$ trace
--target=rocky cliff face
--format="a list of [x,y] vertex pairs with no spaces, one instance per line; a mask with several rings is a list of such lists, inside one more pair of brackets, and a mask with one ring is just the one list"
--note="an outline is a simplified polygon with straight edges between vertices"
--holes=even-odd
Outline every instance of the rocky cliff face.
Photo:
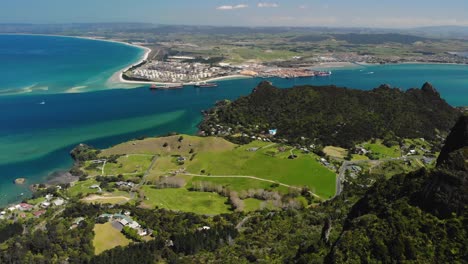
[[454,170],[468,171],[468,116],[462,116],[458,121],[447,138],[444,146],[441,152],[437,161],[437,166],[440,168],[446,168]]
[[424,183],[420,191],[412,199],[415,204],[441,218],[451,217],[453,214],[460,215],[467,209],[468,201],[468,116],[463,116],[458,121],[447,138],[444,146],[437,161],[437,169],[430,173],[429,177]]

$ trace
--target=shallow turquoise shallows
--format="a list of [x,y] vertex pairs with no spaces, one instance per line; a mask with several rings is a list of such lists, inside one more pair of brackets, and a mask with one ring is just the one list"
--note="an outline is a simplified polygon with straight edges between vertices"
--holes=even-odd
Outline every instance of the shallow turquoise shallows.
[[[42,181],[53,171],[69,167],[72,163],[68,153],[76,144],[84,142],[101,148],[144,135],[148,136],[161,135],[175,131],[183,133],[196,133],[196,126],[201,120],[201,110],[209,108],[219,99],[234,99],[247,94],[259,83],[260,79],[233,80],[220,82],[217,88],[196,89],[192,87],[176,90],[150,92],[147,87],[132,89],[111,89],[106,85],[107,79],[117,70],[140,59],[143,54],[141,49],[119,44],[81,39],[38,36],[0,36],[0,69],[5,78],[0,80],[0,90],[5,92],[0,98],[0,206],[22,199],[20,194],[29,195],[28,186],[17,186],[13,184],[14,178],[25,177],[29,184]],[[432,82],[446,100],[454,106],[468,105],[468,65],[437,65],[415,64],[409,65],[359,66],[352,68],[334,70],[332,77],[285,80],[281,79],[271,79],[276,86],[283,87],[305,84],[325,85],[330,84],[361,89],[371,89],[383,83],[404,88],[419,87],[426,81]],[[89,91],[81,93],[69,93],[72,87],[87,86],[73,91]]]

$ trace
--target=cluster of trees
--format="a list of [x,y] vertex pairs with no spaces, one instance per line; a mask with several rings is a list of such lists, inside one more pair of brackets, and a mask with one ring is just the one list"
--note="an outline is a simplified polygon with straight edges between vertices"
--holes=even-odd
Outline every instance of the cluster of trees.
[[[283,195],[276,191],[260,189],[255,189],[243,190],[239,192],[233,191],[221,185],[212,183],[210,182],[198,181],[192,183],[190,190],[194,191],[209,192],[215,192],[222,196],[228,197],[228,201],[231,205],[233,210],[239,211],[243,211],[245,207],[244,200],[248,198],[253,198],[271,203],[274,207],[279,208],[294,208],[299,209],[304,207],[304,204],[298,202],[296,198],[303,193],[306,198],[311,195],[307,191],[302,193],[298,190],[294,189],[290,189],[286,195]],[[277,187],[276,185],[273,187]]]
[[267,82],[263,82],[248,96],[240,98],[232,103],[226,102],[217,104],[214,109],[205,112],[205,119],[200,125],[200,130],[209,131],[218,125],[234,128],[232,134],[239,133],[256,134],[267,133],[269,129],[274,128],[278,129],[277,138],[284,138],[293,143],[323,145],[333,145],[347,147],[352,147],[357,143],[362,142],[375,138],[386,138],[390,141],[402,138],[416,138],[437,139],[438,131],[447,132],[452,127],[459,116],[460,112],[446,103],[430,84],[425,84],[422,89],[411,89],[405,92],[385,85],[370,91],[356,90],[331,86],[316,87],[312,86],[304,86],[287,89],[277,89]]
[[10,223],[0,222],[0,243],[2,243],[12,237],[20,234],[23,232],[23,227],[21,223]]
[[99,155],[101,151],[90,146],[85,144],[80,144],[74,148],[70,153],[75,162],[83,162],[89,160],[93,160],[98,159],[98,155]]
[[180,188],[186,185],[186,180],[180,177],[174,176],[167,177],[169,176],[162,176],[164,177],[160,177],[155,183],[156,188]]
[[30,233],[20,236],[16,236],[5,242],[6,248],[5,247],[0,250],[0,263],[86,263],[90,260],[94,253],[94,248],[92,244],[93,234],[93,223],[86,220],[81,223],[79,228],[74,229],[70,229],[71,220],[64,218],[49,220],[44,230],[40,228],[36,230],[33,226],[28,228]]
[[126,226],[124,228],[123,226],[122,232],[126,237],[134,241],[138,242],[142,241],[141,237],[138,234],[137,230],[134,229],[130,227]]

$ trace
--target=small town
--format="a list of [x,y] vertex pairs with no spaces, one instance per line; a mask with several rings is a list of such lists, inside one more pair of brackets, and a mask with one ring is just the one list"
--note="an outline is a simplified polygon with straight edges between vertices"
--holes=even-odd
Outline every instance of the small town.
[[190,83],[203,81],[212,78],[235,74],[231,68],[218,66],[212,67],[208,64],[184,62],[186,61],[196,59],[191,57],[178,57],[174,56],[169,58],[168,61],[163,62],[161,61],[151,61],[139,68],[131,71],[131,77],[165,83]]

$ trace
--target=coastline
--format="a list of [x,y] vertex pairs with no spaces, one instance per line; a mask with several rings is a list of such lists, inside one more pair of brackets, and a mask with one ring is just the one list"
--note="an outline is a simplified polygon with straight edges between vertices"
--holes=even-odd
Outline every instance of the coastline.
[[[165,85],[171,85],[176,83],[168,83],[149,81],[131,81],[123,79],[122,75],[124,71],[119,71],[111,77],[111,82],[113,83],[120,82],[118,83],[131,84],[141,84],[148,85],[146,84]],[[230,80],[245,79],[249,79],[254,77],[242,75],[238,74],[240,75],[233,75],[217,77],[205,80],[203,82],[225,81]],[[195,85],[198,82],[190,82],[182,84],[185,86]]]
[[[148,81],[131,81],[123,79],[123,73],[130,68],[147,60],[152,50],[149,48],[143,45],[126,42],[122,40],[108,39],[98,36],[72,36],[68,35],[46,34],[22,33],[0,33],[0,35],[19,35],[42,36],[62,37],[67,38],[73,38],[90,40],[116,43],[141,49],[145,51],[139,60],[130,63],[110,76],[106,82],[106,87],[111,88],[128,89],[141,87],[141,85],[172,85],[176,83],[171,83]],[[314,69],[342,69],[371,66],[386,65],[426,64],[433,65],[468,65],[468,64],[456,63],[430,62],[411,61],[406,62],[381,64],[377,63],[357,62],[326,62],[314,64],[307,68]],[[249,79],[254,77],[238,74],[233,75],[223,76],[204,80],[201,82],[207,82],[222,81],[242,79]],[[87,87],[81,86],[76,86],[64,92],[67,93],[81,93],[87,91],[81,91]],[[187,86],[196,84],[198,82],[187,82],[182,84]],[[120,86],[125,84],[125,87]]]

